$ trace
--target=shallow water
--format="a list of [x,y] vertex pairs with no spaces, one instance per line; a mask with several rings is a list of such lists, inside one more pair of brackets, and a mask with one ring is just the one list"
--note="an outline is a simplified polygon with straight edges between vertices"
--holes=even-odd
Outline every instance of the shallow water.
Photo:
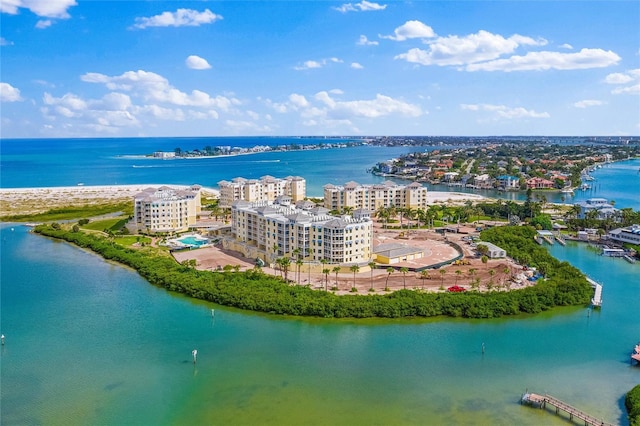
[[[27,233],[25,227],[2,227],[2,333],[7,336],[2,352],[2,417],[5,424],[523,424],[566,424],[554,415],[518,405],[518,398],[523,391],[547,392],[608,421],[625,423],[621,400],[624,393],[640,381],[640,369],[629,365],[629,352],[640,336],[640,323],[636,320],[640,297],[637,265],[596,255],[583,245],[553,246],[553,255],[568,259],[604,285],[604,308],[589,315],[587,308],[566,308],[538,315],[496,320],[407,319],[401,320],[333,320],[277,317],[243,312],[177,296],[148,284],[133,272],[72,246]],[[191,349],[198,348],[198,364],[192,364]]]

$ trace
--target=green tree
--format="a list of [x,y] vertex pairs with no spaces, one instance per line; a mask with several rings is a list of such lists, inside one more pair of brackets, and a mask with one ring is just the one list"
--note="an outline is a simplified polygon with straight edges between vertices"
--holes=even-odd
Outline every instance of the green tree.
[[392,267],[387,267],[386,272],[387,270],[388,275],[385,284],[385,291],[387,291],[389,290],[388,283],[389,279],[391,275],[391,274],[395,272],[395,269]]
[[338,273],[339,273],[341,269],[340,266],[334,266],[332,270],[335,274],[335,287],[338,288]]
[[370,269],[371,279],[371,284],[370,291],[373,291],[373,275],[376,264],[375,262],[369,262],[368,265]]
[[351,266],[350,269],[353,273],[353,284],[352,291],[356,291],[356,275],[359,271],[360,270],[360,266],[356,264],[355,264]]
[[325,276],[325,291],[328,291],[328,279],[329,273],[332,271],[328,268],[324,268],[323,270],[322,268],[322,272]]
[[400,271],[403,275],[403,289],[406,289],[406,275],[409,271],[410,270],[406,267],[402,267],[401,266]]

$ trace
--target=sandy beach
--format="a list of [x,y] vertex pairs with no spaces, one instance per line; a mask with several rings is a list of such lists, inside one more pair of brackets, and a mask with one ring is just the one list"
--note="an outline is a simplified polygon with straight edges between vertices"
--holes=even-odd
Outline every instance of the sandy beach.
[[[150,187],[167,186],[178,189],[188,188],[188,185],[144,184],[137,185],[82,186],[23,188],[0,188],[0,215],[5,216],[17,214],[31,214],[43,212],[59,207],[76,205],[97,204],[108,202],[129,201],[136,194]],[[218,197],[219,191],[213,188],[203,187],[203,193]]]

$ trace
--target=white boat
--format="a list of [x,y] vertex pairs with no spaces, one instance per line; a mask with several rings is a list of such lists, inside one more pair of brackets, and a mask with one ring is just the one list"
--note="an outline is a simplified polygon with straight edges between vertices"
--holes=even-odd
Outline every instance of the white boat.
[[564,188],[560,191],[563,193],[569,193],[573,194],[573,188],[569,188],[571,187],[567,188]]

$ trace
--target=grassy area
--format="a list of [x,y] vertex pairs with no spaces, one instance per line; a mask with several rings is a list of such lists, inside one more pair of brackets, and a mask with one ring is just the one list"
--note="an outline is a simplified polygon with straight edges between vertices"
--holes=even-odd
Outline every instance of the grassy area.
[[148,237],[138,236],[119,236],[114,238],[116,243],[125,247],[131,247],[134,243],[139,243],[147,245],[151,243],[152,239]]
[[120,230],[125,225],[127,221],[127,217],[117,217],[101,220],[91,221],[81,227],[84,229],[99,231],[102,231],[106,229],[116,232]]
[[133,202],[122,202],[120,203],[111,203],[95,205],[69,206],[51,209],[43,213],[35,214],[28,214],[24,215],[20,214],[0,217],[0,221],[9,222],[44,222],[70,220],[99,216],[112,213],[121,212],[126,215],[133,214]]

